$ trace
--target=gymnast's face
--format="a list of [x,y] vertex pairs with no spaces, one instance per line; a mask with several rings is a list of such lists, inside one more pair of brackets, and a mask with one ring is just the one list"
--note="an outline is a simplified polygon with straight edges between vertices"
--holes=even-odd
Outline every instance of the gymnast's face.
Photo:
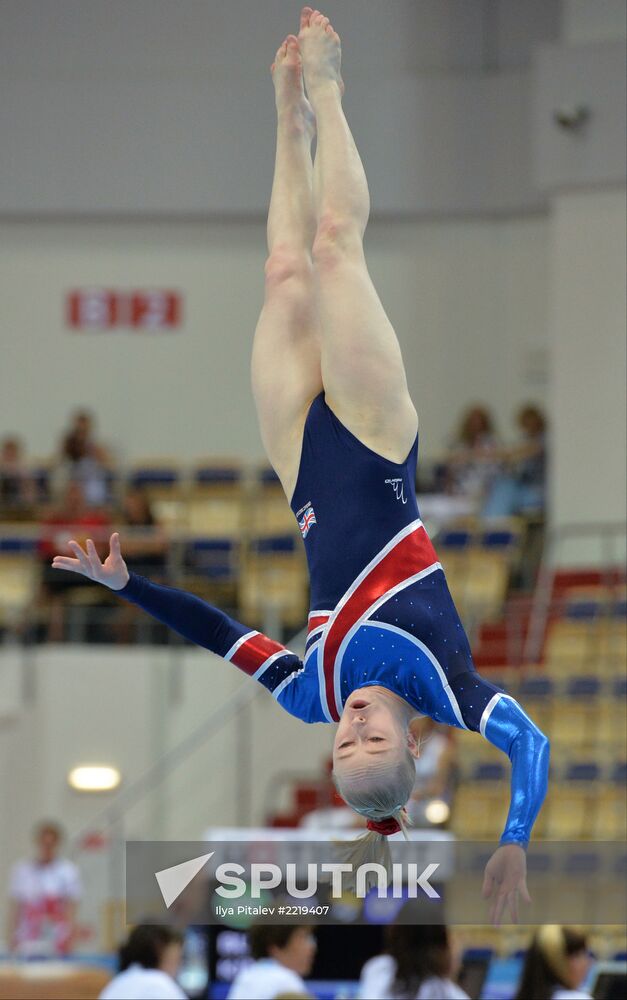
[[414,738],[407,728],[407,722],[400,704],[386,693],[372,687],[368,687],[353,692],[347,701],[335,737],[333,755],[334,770],[337,775],[387,766],[394,762],[409,749],[414,756],[418,756],[418,750]]

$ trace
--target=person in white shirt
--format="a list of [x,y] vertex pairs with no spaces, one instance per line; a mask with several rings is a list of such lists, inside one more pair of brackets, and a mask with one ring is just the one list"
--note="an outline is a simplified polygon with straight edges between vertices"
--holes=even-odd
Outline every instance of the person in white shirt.
[[100,994],[99,1000],[187,1000],[186,996],[175,980],[183,953],[183,935],[169,926],[141,924],[132,930],[126,942],[120,949],[120,972],[111,980]]
[[430,803],[437,799],[449,804],[452,798],[453,788],[453,774],[456,761],[455,743],[449,727],[439,725],[427,716],[410,722],[410,729],[420,749],[420,754],[415,760],[416,778],[411,797],[406,807],[410,821],[414,827],[427,827],[431,824],[428,818]]
[[36,854],[33,860],[22,860],[15,864],[10,872],[7,938],[10,951],[22,957],[36,958],[57,957],[70,954],[75,936],[75,923],[77,906],[82,892],[80,876],[77,867],[70,861],[58,856],[63,836],[62,828],[54,821],[39,822],[34,831]]
[[556,925],[544,925],[535,932],[526,955],[522,974],[515,1000],[592,1000],[590,994],[578,988],[586,978],[590,965],[590,958],[585,935],[573,929]]
[[316,951],[316,940],[308,926],[299,926],[256,924],[249,929],[249,942],[251,954],[254,961],[239,972],[232,983],[227,1000],[272,1000],[281,994],[294,993],[307,996],[307,991],[303,978],[310,973]]
[[395,923],[386,928],[385,940],[387,952],[369,960],[362,968],[358,996],[362,1000],[468,1000],[468,996],[453,980],[456,962],[447,927],[443,925],[430,925]]

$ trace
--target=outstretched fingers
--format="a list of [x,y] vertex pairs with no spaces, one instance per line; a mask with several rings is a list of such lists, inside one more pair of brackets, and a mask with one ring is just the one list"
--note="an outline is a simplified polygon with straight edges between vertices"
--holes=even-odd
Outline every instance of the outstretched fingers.
[[93,540],[89,538],[86,542],[86,546],[88,555],[89,563],[92,571],[96,574],[102,569],[102,564],[94,543]]
[[82,548],[75,540],[68,541],[68,547],[74,554],[75,558],[63,556],[55,556],[52,563],[53,568],[66,570],[80,573],[87,576],[91,576],[93,572],[88,554]]
[[65,570],[73,572],[83,573],[84,571],[81,563],[78,559],[74,559],[69,557],[55,556],[52,563],[52,568]]

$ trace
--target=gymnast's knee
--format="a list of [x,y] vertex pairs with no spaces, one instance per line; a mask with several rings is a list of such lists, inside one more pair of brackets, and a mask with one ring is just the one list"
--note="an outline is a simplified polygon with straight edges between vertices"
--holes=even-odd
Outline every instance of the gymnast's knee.
[[265,263],[265,276],[266,294],[273,294],[277,293],[286,294],[305,293],[309,291],[312,273],[312,264],[309,255],[286,244],[280,244],[273,248]]
[[313,261],[318,270],[324,270],[332,268],[343,262],[361,258],[363,254],[362,240],[363,236],[363,229],[360,223],[349,214],[335,213],[327,213],[322,215],[319,221],[312,249]]

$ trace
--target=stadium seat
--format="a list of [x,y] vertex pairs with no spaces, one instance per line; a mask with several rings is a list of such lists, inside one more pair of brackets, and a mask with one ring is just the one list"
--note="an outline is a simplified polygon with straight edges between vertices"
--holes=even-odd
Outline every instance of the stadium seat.
[[552,672],[561,673],[571,671],[573,667],[584,667],[594,655],[597,630],[594,623],[585,619],[579,621],[557,620],[550,625],[544,651],[545,659]]
[[258,624],[264,627],[268,621],[273,624],[296,628],[301,627],[307,619],[308,579],[304,551],[301,541],[292,534],[275,536],[267,536],[250,540],[243,564],[243,571],[240,576],[239,587],[239,608],[244,621]]
[[600,783],[596,790],[591,828],[591,835],[596,840],[624,840],[627,835],[627,800],[624,779],[622,783],[614,783],[608,782]]
[[598,705],[594,702],[581,703],[575,700],[560,700],[554,707],[547,734],[554,744],[574,749],[588,747],[597,742],[598,732]]
[[503,830],[507,813],[509,796],[507,783],[498,784],[468,781],[464,783],[457,789],[453,803],[452,818],[452,829],[461,838],[483,840],[498,839]]
[[547,799],[543,808],[546,812],[546,817],[544,831],[546,838],[552,840],[581,840],[586,839],[591,835],[594,795],[594,790],[586,786],[579,787],[574,783],[568,785],[555,783],[549,787]]
[[163,495],[178,488],[182,480],[182,472],[177,459],[160,456],[136,461],[130,467],[127,481],[130,486],[146,490],[151,496]]
[[273,469],[264,466],[258,469],[250,502],[247,532],[251,538],[256,538],[292,534],[298,536],[299,532],[298,526],[277,476]]
[[19,623],[23,614],[32,603],[37,592],[40,570],[37,554],[37,540],[34,534],[30,534],[30,529],[17,526],[13,528],[7,525],[3,527],[0,537],[0,627],[11,627]]

